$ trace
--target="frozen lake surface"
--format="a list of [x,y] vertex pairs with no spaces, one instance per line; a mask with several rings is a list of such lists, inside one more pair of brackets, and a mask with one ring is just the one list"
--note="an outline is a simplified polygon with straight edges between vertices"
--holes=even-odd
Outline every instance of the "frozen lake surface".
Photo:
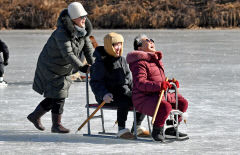
[[[25,117],[39,104],[43,97],[34,92],[31,88],[38,55],[46,42],[52,31],[48,30],[12,30],[10,31],[0,31],[0,38],[8,44],[10,52],[9,66],[6,67],[5,79],[10,85],[6,88],[0,88],[0,154],[79,154],[195,154],[239,154],[240,136],[240,119],[239,115],[240,107],[240,35],[240,30],[94,30],[93,34],[100,45],[103,45],[103,38],[106,33],[114,31],[123,35],[125,40],[124,45],[124,56],[133,49],[132,43],[135,36],[143,32],[155,41],[156,45],[156,49],[163,51],[164,56],[163,60],[167,77],[171,78],[174,77],[180,82],[180,92],[189,102],[188,115],[189,115],[187,127],[182,123],[180,130],[188,133],[190,138],[188,141],[177,141],[166,144],[162,144],[150,142],[133,141],[82,136],[87,132],[87,125],[77,134],[74,133],[86,118],[86,110],[85,106],[86,102],[85,83],[75,83],[71,86],[69,98],[66,101],[62,121],[64,126],[71,130],[70,134],[61,135],[51,133],[51,116],[49,112],[41,118],[46,130],[42,132],[37,130]],[[116,119],[116,111],[105,111],[105,116],[106,130],[110,132],[117,132],[117,127],[113,126]],[[92,132],[94,134],[101,130],[100,120],[91,120]],[[131,111],[128,116],[127,128],[131,128],[133,117]],[[95,102],[93,94],[90,94],[90,102]],[[147,123],[144,121],[143,126],[147,127]]]

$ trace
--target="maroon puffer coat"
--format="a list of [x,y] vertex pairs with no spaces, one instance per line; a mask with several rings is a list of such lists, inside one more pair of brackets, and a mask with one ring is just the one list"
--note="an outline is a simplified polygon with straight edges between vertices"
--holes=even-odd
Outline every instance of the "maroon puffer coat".
[[[156,52],[154,53],[150,52],[138,51],[129,52],[126,59],[132,73],[133,79],[133,87],[132,100],[134,105],[139,112],[152,116],[156,107],[159,97],[159,95],[161,91],[161,83],[166,80],[165,79],[164,68],[161,60],[162,58],[162,52]],[[168,102],[175,103],[175,94],[168,94]],[[164,96],[161,101],[165,100]]]

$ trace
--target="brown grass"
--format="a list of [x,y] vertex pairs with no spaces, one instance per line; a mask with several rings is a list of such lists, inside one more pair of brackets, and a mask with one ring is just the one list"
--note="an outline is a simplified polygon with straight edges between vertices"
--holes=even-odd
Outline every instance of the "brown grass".
[[[236,27],[240,27],[240,0],[210,0],[212,1],[204,0],[101,0],[103,1],[95,0],[82,0],[81,2],[89,14],[89,17],[93,24],[94,28],[194,28],[199,27],[214,28],[223,27],[221,28]],[[67,7],[68,4],[74,0],[0,0],[0,28],[23,29],[36,29],[34,28],[43,29],[55,28],[56,24],[57,18],[62,9]]]

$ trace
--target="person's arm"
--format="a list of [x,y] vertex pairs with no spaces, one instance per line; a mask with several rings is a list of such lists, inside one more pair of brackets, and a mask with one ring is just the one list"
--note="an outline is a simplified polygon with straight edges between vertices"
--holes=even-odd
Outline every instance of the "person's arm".
[[83,48],[84,56],[85,56],[88,63],[88,64],[92,65],[94,61],[93,56],[94,48],[88,36],[85,38],[85,43]]
[[126,61],[124,57],[122,60],[123,65],[124,63],[125,78],[125,86],[124,84],[125,93],[126,95],[131,96],[132,94],[132,75],[130,71]]
[[131,67],[133,79],[133,83],[135,83],[135,85],[140,91],[147,92],[160,92],[161,90],[161,82],[151,81],[147,79],[147,72],[146,63],[145,65],[144,61],[139,61],[132,64],[131,63]]
[[91,77],[90,84],[92,90],[94,94],[102,99],[103,99],[104,95],[108,93],[111,93],[106,89],[105,85],[105,81],[106,82],[104,78],[106,70],[105,69],[103,62],[100,62],[99,61],[95,62],[91,67],[90,76]]
[[8,63],[9,55],[9,51],[7,46],[1,39],[0,42],[0,51],[2,51],[3,52],[4,64],[7,64]]
[[87,72],[88,66],[89,65],[84,65],[79,59],[73,52],[73,49],[72,48],[70,39],[68,38],[64,32],[60,33],[62,32],[56,32],[56,34],[55,39],[60,50],[61,56],[62,54],[63,58],[65,58],[67,62],[71,64],[77,69],[78,69],[83,72]]

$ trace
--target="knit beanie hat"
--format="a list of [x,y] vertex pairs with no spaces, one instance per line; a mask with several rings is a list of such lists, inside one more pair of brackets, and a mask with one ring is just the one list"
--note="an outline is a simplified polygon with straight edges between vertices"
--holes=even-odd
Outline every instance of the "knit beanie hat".
[[107,34],[104,38],[104,48],[108,54],[114,57],[118,57],[118,55],[116,53],[115,49],[113,48],[113,44],[116,43],[120,42],[122,43],[122,47],[119,55],[121,56],[123,51],[123,44],[124,40],[122,36],[122,35],[112,32],[112,33]]
[[80,17],[82,16],[86,16],[87,14],[87,13],[81,3],[77,2],[73,2],[69,4],[68,7],[68,13],[71,19],[75,19]]

